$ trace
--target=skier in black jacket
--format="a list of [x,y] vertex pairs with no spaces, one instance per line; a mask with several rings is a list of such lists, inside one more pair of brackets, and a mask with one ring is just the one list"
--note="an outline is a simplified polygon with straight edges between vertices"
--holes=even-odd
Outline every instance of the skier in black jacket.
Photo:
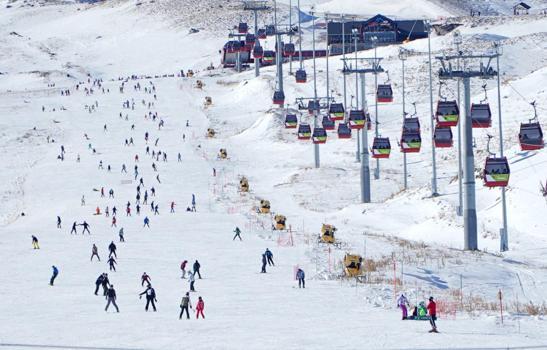
[[107,299],[107,303],[105,309],[105,311],[107,311],[111,303],[113,304],[116,309],[116,310],[119,314],[119,309],[116,303],[116,293],[113,287],[115,286],[111,285],[110,286],[105,297]]
[[194,275],[198,274],[199,279],[202,279],[200,272],[200,268],[201,266],[197,259],[193,265],[193,271]]
[[156,309],[155,302],[157,302],[156,295],[154,288],[153,288],[150,283],[147,287],[147,289],[143,292],[139,294],[139,298],[142,298],[142,295],[146,294],[146,298],[147,302],[146,301],[145,311],[148,311],[149,306],[151,303],[154,311],[154,312],[158,311]]

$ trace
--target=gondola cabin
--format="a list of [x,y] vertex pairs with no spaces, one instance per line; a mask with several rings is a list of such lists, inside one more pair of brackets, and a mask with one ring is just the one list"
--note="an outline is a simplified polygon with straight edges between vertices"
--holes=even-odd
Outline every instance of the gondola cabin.
[[339,123],[337,131],[338,137],[340,139],[351,139],[351,130],[346,123]]
[[365,114],[363,110],[350,110],[349,117],[349,125],[351,129],[360,129],[364,128],[366,119],[365,118]]
[[382,103],[389,103],[393,102],[393,92],[392,88],[390,84],[380,84],[382,85],[378,85],[377,94],[377,102]]
[[263,54],[262,63],[262,65],[271,65],[275,64],[275,52],[270,50],[265,50]]
[[256,59],[260,59],[264,57],[264,50],[262,46],[255,46],[253,49],[253,57]]
[[273,25],[266,25],[265,30],[266,36],[271,36],[275,35],[275,26]]
[[297,127],[298,123],[297,116],[293,114],[287,114],[285,117],[285,128],[288,129],[293,129]]
[[308,140],[310,139],[312,134],[310,125],[308,124],[303,123],[299,125],[298,128],[297,136],[299,140]]
[[295,49],[295,45],[292,43],[285,43],[283,47],[283,54],[285,57],[289,57],[294,56],[296,52]]
[[362,263],[363,259],[360,255],[346,254],[344,258],[344,264],[346,276],[350,277],[354,277],[360,275],[361,273]]
[[403,132],[410,132],[419,133],[420,131],[420,123],[418,118],[414,117],[404,118],[403,128]]
[[533,123],[523,123],[520,125],[519,140],[520,146],[523,151],[543,149],[544,143],[542,130],[538,121]]
[[477,104],[472,104],[471,108],[471,112],[472,128],[490,128],[492,121],[492,115],[490,107],[488,103],[484,104],[481,103]]
[[314,113],[314,109],[315,110],[319,111],[320,107],[319,102],[315,100],[309,100],[308,102],[307,109],[309,114],[311,115]]
[[248,181],[246,177],[242,177],[240,180],[240,191],[243,192],[248,192],[249,190],[249,185]]
[[323,116],[322,123],[323,130],[324,129],[329,131],[335,129],[335,121],[333,120],[328,116]]
[[260,201],[260,207],[259,209],[260,213],[266,214],[270,213],[270,202],[267,200],[263,200],[265,199],[261,200]]
[[344,105],[341,103],[332,103],[329,107],[329,114],[331,119],[335,121],[344,119],[344,112],[345,114]]
[[279,105],[283,105],[285,101],[285,96],[283,92],[281,91],[275,91],[273,97],[273,104]]
[[314,144],[322,144],[326,143],[327,139],[327,134],[325,128],[315,127],[313,131],[312,138],[312,140]]
[[449,148],[453,146],[453,135],[450,127],[444,127],[436,126],[434,132],[434,141],[435,147],[440,148]]
[[306,71],[302,69],[298,69],[295,73],[295,78],[297,83],[306,83],[307,81],[307,75]]
[[240,22],[238,25],[238,33],[241,34],[246,34],[248,31],[248,27],[247,23],[244,22]]
[[493,157],[489,157],[486,159],[485,166],[483,175],[484,181],[484,185],[487,187],[504,187],[508,185],[510,174],[510,170],[508,162],[506,157],[497,158]]
[[257,34],[258,38],[261,39],[265,39],[267,38],[266,31],[264,28],[260,28],[262,29],[258,29]]
[[256,38],[254,34],[248,33],[245,37],[245,45],[247,49],[251,49],[255,44]]
[[331,243],[329,244],[335,243],[335,232],[338,230],[333,225],[325,224],[323,224],[321,230],[321,234],[320,238],[321,242],[326,243]]
[[275,229],[278,230],[285,230],[286,226],[286,217],[278,214],[279,215],[275,215],[274,219],[275,223]]
[[441,127],[450,127],[457,126],[459,119],[459,109],[456,101],[438,101],[436,112],[437,125]]
[[414,132],[408,132],[408,131],[402,133],[401,142],[400,141],[401,151],[404,153],[416,153],[420,152],[421,146],[421,138],[420,133]]
[[372,149],[372,156],[373,158],[384,159],[389,158],[391,150],[391,146],[389,138],[377,137],[375,137],[373,142]]

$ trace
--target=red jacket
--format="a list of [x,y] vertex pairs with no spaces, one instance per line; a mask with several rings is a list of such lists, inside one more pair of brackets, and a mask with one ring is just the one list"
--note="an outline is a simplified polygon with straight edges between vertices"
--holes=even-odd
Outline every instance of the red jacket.
[[186,260],[182,262],[181,265],[181,269],[185,269],[186,265],[187,265],[187,261]]
[[427,306],[427,308],[429,315],[436,315],[436,303],[434,301],[430,301]]
[[196,310],[203,310],[204,308],[204,302],[203,300],[199,300],[196,307]]

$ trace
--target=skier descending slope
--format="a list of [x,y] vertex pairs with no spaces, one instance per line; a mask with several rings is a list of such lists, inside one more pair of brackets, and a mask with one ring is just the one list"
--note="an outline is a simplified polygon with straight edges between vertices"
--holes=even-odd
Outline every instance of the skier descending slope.
[[58,268],[54,265],[52,267],[52,277],[50,279],[50,286],[53,286],[54,284],[54,282],[59,273],[59,272]]
[[139,298],[142,298],[142,295],[146,295],[146,302],[145,311],[148,311],[149,305],[151,304],[154,311],[154,312],[158,311],[156,309],[155,302],[157,302],[156,295],[154,288],[153,288],[150,283],[147,287],[147,289],[143,292],[139,294]]
[[116,309],[116,313],[117,311],[119,314],[119,309],[116,303],[116,293],[113,287],[115,286],[111,285],[107,291],[107,295],[104,297],[107,299],[107,303],[105,309],[105,311],[108,311],[108,309],[111,303],[113,304]]
[[273,253],[267,248],[264,254],[266,255],[267,261],[269,266],[275,266],[273,259]]

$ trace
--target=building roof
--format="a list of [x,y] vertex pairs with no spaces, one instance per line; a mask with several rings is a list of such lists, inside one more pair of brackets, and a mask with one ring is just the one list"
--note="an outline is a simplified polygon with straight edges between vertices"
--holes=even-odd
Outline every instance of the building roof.
[[521,3],[517,3],[514,7],[514,8],[521,7],[527,10],[531,9],[531,6],[523,2],[519,2]]

